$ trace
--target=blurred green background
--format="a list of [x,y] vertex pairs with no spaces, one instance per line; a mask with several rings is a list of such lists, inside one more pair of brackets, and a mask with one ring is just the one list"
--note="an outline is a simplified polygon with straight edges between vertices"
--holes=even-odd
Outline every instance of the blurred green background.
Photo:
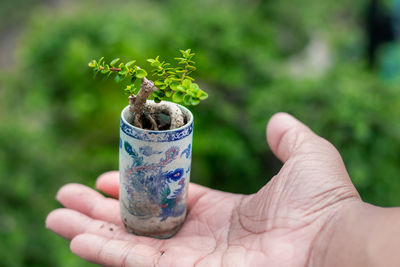
[[70,253],[68,242],[45,229],[44,222],[48,212],[60,206],[55,200],[56,191],[65,183],[78,182],[93,187],[96,177],[103,172],[118,168],[119,113],[128,101],[118,84],[93,78],[87,64],[94,57],[134,59],[146,67],[145,59],[158,55],[165,59],[173,59],[179,49],[193,48],[198,71],[194,76],[210,98],[192,109],[195,119],[192,171],[192,181],[218,189],[241,193],[253,193],[265,184],[282,166],[268,148],[265,139],[265,126],[271,115],[279,111],[289,112],[307,124],[317,133],[332,142],[342,154],[351,177],[364,200],[379,205],[389,206],[400,205],[400,79],[395,70],[385,71],[385,67],[400,59],[400,49],[393,43],[378,50],[387,61],[381,60],[374,69],[367,68],[365,24],[364,20],[367,1],[273,0],[112,1],[1,0],[0,5],[0,261],[0,266],[92,266]]

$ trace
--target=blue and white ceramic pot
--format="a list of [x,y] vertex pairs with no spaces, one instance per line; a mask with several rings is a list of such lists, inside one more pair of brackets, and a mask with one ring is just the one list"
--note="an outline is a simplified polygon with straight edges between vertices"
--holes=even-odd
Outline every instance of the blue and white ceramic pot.
[[122,112],[121,117],[119,159],[120,181],[119,195],[122,220],[128,232],[159,238],[167,238],[175,234],[180,228],[186,217],[188,187],[190,175],[193,121],[193,114],[183,106],[178,105],[186,118],[186,124],[182,127],[176,129],[163,131],[154,131],[138,128],[127,122],[132,120],[128,105]]

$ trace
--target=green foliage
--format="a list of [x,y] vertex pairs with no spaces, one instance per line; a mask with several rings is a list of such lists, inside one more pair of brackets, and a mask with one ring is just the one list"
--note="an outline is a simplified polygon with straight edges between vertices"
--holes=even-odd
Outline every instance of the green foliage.
[[193,83],[194,79],[189,75],[196,70],[195,63],[192,59],[195,53],[191,53],[191,49],[186,50],[180,50],[182,57],[173,58],[178,61],[178,65],[184,65],[173,68],[170,63],[166,63],[165,61],[160,62],[158,55],[155,59],[149,59],[147,60],[153,68],[152,73],[155,78],[154,83],[160,90],[160,91],[153,92],[154,101],[158,102],[164,99],[171,100],[176,103],[182,103],[185,105],[196,105],[200,103],[200,100],[204,100],[208,97],[207,93],[200,89],[196,83]]
[[[127,62],[126,64],[122,62],[116,67],[115,65],[120,61],[120,58],[113,59],[108,65],[105,61],[103,56],[97,61],[93,60],[88,63],[88,66],[93,69],[95,77],[99,73],[104,74],[108,78],[115,73],[114,78],[115,82],[120,82],[124,80],[129,76],[133,82],[137,78],[142,79],[147,76],[147,72],[145,70],[141,69],[135,64],[134,66],[135,60]],[[125,90],[131,91],[129,88]]]
[[[185,105],[198,105],[201,100],[205,100],[209,95],[199,88],[198,84],[191,82],[195,80],[189,75],[197,68],[193,67],[195,63],[192,59],[195,54],[189,50],[180,50],[182,57],[175,58],[180,66],[173,68],[170,63],[164,61],[160,62],[158,55],[155,59],[147,59],[153,69],[152,72],[154,78],[154,84],[158,89],[151,94],[157,104],[163,100],[171,100],[176,103],[183,103]],[[148,74],[146,70],[134,64],[136,60],[130,61],[127,63],[120,63],[117,68],[115,66],[120,59],[119,57],[106,64],[103,56],[98,61],[93,60],[88,63],[88,66],[93,69],[95,76],[99,73],[106,75],[107,78],[114,74],[114,81],[119,82],[124,80],[129,76],[131,80],[131,84],[127,85],[124,90],[130,95],[136,95],[140,89],[140,85],[137,86],[133,83],[138,79],[144,79]]]

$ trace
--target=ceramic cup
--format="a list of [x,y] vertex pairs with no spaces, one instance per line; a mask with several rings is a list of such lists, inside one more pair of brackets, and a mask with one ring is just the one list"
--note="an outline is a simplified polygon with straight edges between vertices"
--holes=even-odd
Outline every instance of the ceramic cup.
[[119,197],[121,212],[121,217],[127,231],[135,234],[161,238],[168,238],[175,234],[180,228],[186,217],[188,184],[190,177],[193,119],[192,113],[183,106],[178,105],[186,118],[186,124],[182,127],[176,129],[163,131],[154,131],[141,129],[130,124],[131,116],[128,105],[121,113],[119,161],[120,179]]

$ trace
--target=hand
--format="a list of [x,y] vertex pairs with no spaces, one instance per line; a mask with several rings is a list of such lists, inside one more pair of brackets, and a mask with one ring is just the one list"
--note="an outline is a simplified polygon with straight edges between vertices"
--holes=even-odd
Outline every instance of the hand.
[[320,249],[314,246],[331,233],[332,226],[349,209],[361,202],[359,195],[350,180],[339,153],[330,143],[314,134],[312,131],[288,114],[280,113],[272,117],[267,128],[267,140],[273,152],[284,164],[280,172],[254,195],[241,195],[222,192],[203,187],[192,183],[189,187],[188,212],[186,221],[176,236],[165,241],[126,233],[120,220],[118,197],[118,172],[109,172],[99,177],[96,184],[97,188],[114,198],[106,198],[90,188],[77,184],[69,184],[61,188],[57,195],[57,200],[67,208],[55,210],[48,215],[46,222],[47,227],[70,241],[72,252],[86,260],[108,266],[298,266],[308,266],[320,260]]

